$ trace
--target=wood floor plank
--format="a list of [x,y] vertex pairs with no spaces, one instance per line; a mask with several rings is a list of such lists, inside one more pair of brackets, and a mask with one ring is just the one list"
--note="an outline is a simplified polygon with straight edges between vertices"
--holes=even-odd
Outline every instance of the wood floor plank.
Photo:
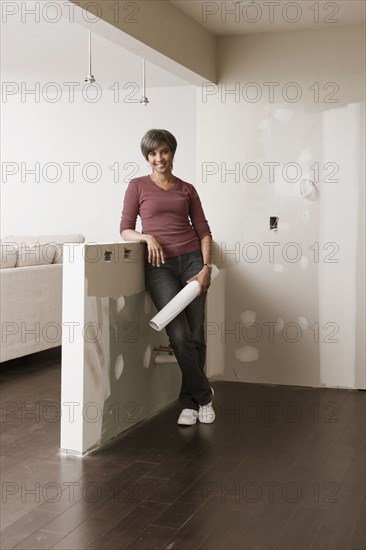
[[167,505],[160,503],[146,501],[138,505],[130,514],[114,525],[114,527],[101,537],[97,539],[94,543],[88,546],[88,550],[119,550],[126,547],[139,536],[142,531],[165,509]]
[[[37,417],[37,407],[46,410],[53,403],[59,404],[60,374],[60,357],[50,354],[39,354],[26,362],[15,362],[9,370],[0,368],[3,400],[20,406],[2,422],[2,451],[3,481],[13,483],[19,490],[2,498],[2,517],[1,548],[72,550],[126,549],[133,550],[216,550],[360,550],[365,547],[365,393],[357,391],[214,381],[216,423],[183,428],[176,425],[180,408],[178,402],[150,419],[135,426],[103,447],[80,460],[59,455],[59,419],[44,414]],[[36,499],[27,491],[39,483],[43,488],[49,481],[63,488],[58,499],[47,498],[47,493]],[[72,495],[62,484],[75,484]],[[93,500],[93,487],[100,492]]]
[[341,497],[338,503],[334,504],[329,510],[324,513],[323,520],[311,543],[310,548],[318,550],[320,548],[327,550],[342,550],[347,549],[348,545],[353,533],[356,521],[361,511],[364,499],[348,495],[345,497]]
[[350,536],[347,547],[348,550],[364,550],[366,547],[366,512],[365,499],[363,499],[363,503],[360,509],[360,511],[357,517]]
[[296,507],[294,512],[289,519],[280,532],[279,536],[275,539],[273,549],[276,550],[305,550],[309,548],[316,533],[322,523],[325,512],[317,507],[306,507],[301,505]]
[[199,550],[241,550],[243,546],[243,540],[245,540],[245,533],[257,516],[257,514],[251,512],[247,512],[228,510],[223,509],[224,513],[222,514],[221,521],[219,520],[216,527],[197,547]]
[[141,532],[138,537],[137,537],[127,546],[122,550],[160,550],[165,547],[167,542],[172,536],[175,530],[170,528],[165,527],[153,526],[149,526]]
[[63,538],[63,534],[58,533],[54,533],[41,530],[37,530],[34,534],[27,538],[21,543],[15,547],[18,550],[47,550],[51,548],[58,542]]
[[30,536],[54,518],[54,515],[49,512],[33,510],[3,530],[1,532],[1,549],[6,550],[14,547]]
[[202,504],[192,516],[175,532],[173,536],[168,542],[166,547],[176,548],[180,550],[192,550],[199,547],[210,535],[227,513],[231,513],[229,506],[222,503],[219,499],[214,500],[211,498]]

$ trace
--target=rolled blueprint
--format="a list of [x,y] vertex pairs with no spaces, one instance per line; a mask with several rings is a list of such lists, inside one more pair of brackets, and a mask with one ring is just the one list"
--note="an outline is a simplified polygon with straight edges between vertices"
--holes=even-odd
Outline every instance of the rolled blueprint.
[[[192,281],[185,286],[182,290],[151,319],[149,323],[152,328],[158,331],[163,330],[167,324],[168,324],[182,311],[196,298],[199,292],[199,283],[196,281]],[[214,265],[212,265],[211,278],[211,282],[216,278],[219,273],[219,269]]]

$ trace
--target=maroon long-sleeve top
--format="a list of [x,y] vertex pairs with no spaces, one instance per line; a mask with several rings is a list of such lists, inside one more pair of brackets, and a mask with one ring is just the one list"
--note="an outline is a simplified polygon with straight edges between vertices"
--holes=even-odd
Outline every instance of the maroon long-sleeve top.
[[167,258],[193,252],[201,249],[201,239],[207,235],[211,236],[210,228],[204,214],[200,199],[194,186],[175,176],[173,186],[168,190],[164,190],[154,183],[150,176],[142,176],[131,180],[125,194],[124,203],[120,225],[120,233],[127,229],[135,230],[137,217],[141,217],[142,233],[154,236],[160,243]]

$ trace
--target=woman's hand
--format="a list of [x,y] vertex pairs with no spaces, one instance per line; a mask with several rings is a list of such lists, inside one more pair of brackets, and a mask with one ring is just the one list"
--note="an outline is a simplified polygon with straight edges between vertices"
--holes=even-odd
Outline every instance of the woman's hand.
[[188,279],[187,283],[191,282],[195,280],[199,283],[200,287],[200,291],[199,294],[201,294],[207,292],[208,288],[210,287],[211,281],[211,270],[208,266],[204,266],[200,272],[196,275],[191,277],[192,278]]
[[148,249],[148,262],[155,266],[160,267],[161,263],[165,263],[165,256],[162,248],[160,244],[154,236],[146,236],[146,242]]

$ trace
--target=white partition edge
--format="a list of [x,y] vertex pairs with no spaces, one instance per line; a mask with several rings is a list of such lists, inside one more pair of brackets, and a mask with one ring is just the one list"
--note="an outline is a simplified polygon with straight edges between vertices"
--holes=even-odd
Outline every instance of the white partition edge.
[[62,363],[61,386],[61,453],[83,455],[82,443],[83,439],[84,373],[84,339],[83,335],[84,323],[85,278],[84,269],[84,254],[85,244],[64,244],[63,263],[62,329]]

